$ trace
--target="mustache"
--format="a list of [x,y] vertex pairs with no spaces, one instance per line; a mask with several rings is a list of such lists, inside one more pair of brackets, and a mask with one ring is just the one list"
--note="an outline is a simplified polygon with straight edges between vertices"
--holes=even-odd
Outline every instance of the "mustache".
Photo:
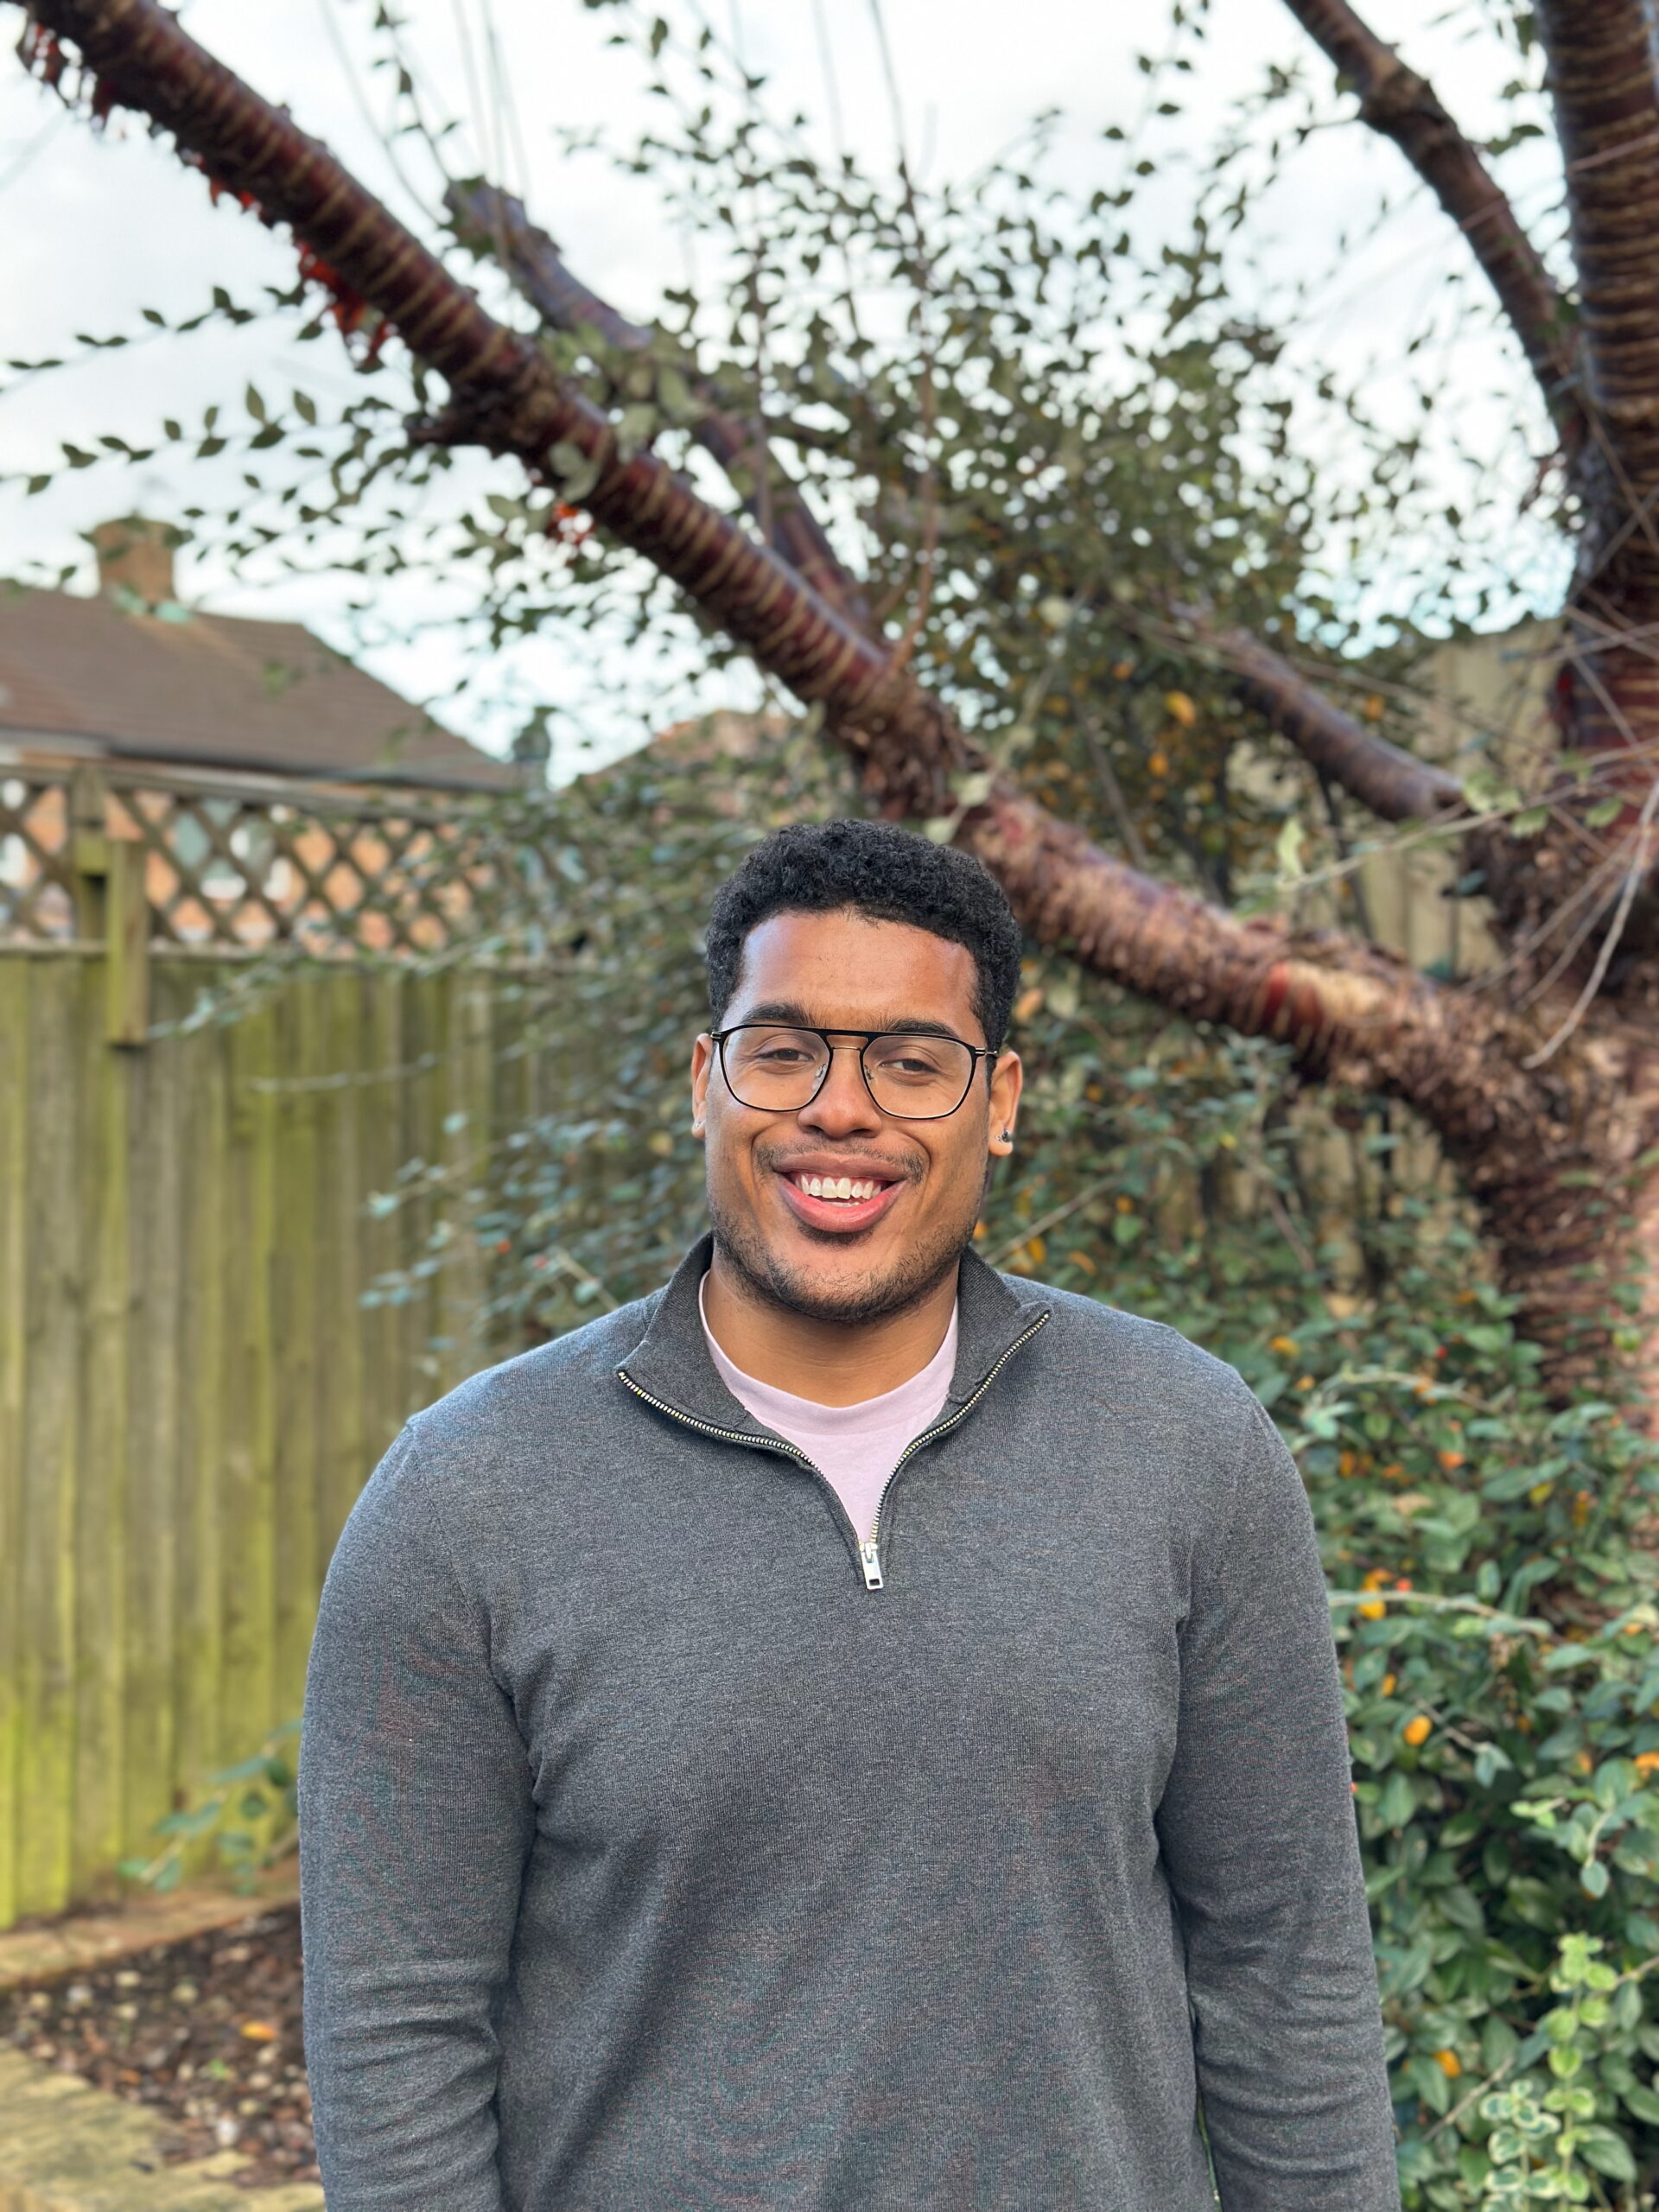
[[[925,1160],[917,1155],[894,1155],[871,1146],[847,1147],[818,1144],[812,1150],[844,1164],[844,1173],[855,1177],[861,1161],[880,1169],[885,1175],[912,1183],[919,1182],[925,1171]],[[785,1172],[791,1155],[797,1155],[804,1148],[799,1144],[757,1144],[752,1155],[761,1167],[774,1172]]]

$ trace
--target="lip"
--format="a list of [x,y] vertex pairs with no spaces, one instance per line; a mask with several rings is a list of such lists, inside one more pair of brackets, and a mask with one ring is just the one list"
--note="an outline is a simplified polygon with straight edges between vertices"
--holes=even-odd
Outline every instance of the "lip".
[[887,1183],[871,1198],[856,1201],[825,1200],[803,1192],[790,1178],[800,1173],[850,1173],[853,1163],[842,1161],[833,1165],[808,1162],[793,1163],[789,1169],[772,1171],[787,1207],[800,1223],[817,1230],[849,1236],[873,1225],[888,1212],[907,1185],[902,1178]]

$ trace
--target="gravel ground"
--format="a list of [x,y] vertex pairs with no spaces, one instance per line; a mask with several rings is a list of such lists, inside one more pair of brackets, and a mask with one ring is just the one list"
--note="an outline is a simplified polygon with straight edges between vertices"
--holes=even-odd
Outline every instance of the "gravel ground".
[[0,2040],[127,2100],[152,2107],[168,2125],[164,2147],[170,2160],[199,2158],[234,2147],[251,2161],[236,2177],[249,2185],[317,2180],[302,2050],[300,1936],[297,1908],[289,1907],[42,1986],[0,1992]]

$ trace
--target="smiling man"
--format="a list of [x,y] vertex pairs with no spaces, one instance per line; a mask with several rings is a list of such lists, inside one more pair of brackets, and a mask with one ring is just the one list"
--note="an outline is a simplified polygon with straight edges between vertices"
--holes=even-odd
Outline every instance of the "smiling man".
[[1282,1443],[1238,1377],[1165,1328],[987,1269],[970,1249],[989,1169],[1014,1143],[1021,1069],[1004,1041],[1021,944],[1000,891],[975,861],[884,824],[848,822],[781,831],[753,851],[716,900],[707,939],[714,1025],[692,1052],[692,1124],[706,1141],[712,1229],[661,1294],[470,1382],[409,1425],[359,1502],[328,1573],[308,1689],[302,1796],[308,2058],[329,2212],[1372,2212],[1397,2207],[1392,2126],[1333,1647],[1308,1504]]

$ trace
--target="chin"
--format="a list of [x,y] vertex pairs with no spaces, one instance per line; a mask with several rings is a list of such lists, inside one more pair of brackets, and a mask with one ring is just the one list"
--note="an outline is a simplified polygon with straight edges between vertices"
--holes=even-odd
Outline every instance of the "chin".
[[919,1243],[906,1243],[886,1255],[865,1256],[848,1240],[814,1236],[792,1225],[789,1243],[759,1234],[752,1222],[736,1222],[710,1198],[715,1241],[723,1257],[758,1295],[769,1303],[808,1319],[841,1325],[865,1325],[906,1311],[930,1295],[957,1265],[971,1236],[972,1223]]

